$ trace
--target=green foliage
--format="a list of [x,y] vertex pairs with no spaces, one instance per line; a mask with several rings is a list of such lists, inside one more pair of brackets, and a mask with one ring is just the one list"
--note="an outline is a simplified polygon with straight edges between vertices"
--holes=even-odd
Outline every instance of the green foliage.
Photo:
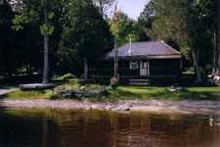
[[16,71],[16,63],[17,55],[16,53],[18,45],[19,42],[17,38],[17,34],[15,34],[11,28],[12,22],[11,24],[12,19],[14,16],[14,14],[11,7],[10,6],[7,2],[2,3],[4,4],[0,4],[0,45],[0,73],[3,73],[4,75],[8,75],[8,74]]
[[[52,34],[53,26],[53,21],[56,17],[56,14],[60,11],[57,11],[61,5],[61,3],[62,1],[53,0],[47,1],[35,0],[29,1],[21,0],[21,6],[19,6],[19,3],[15,4],[16,5],[12,7],[16,7],[16,6],[20,8],[16,13],[17,13],[13,20],[13,27],[18,27],[23,26],[28,23],[40,23],[42,24],[41,27],[43,31],[42,34],[46,34],[45,33],[50,35]],[[46,22],[45,23],[45,18],[49,20]],[[44,11],[46,8],[46,14]]]
[[188,6],[187,21],[187,26],[188,30],[187,30],[190,37],[189,44],[193,50],[196,50],[199,58],[199,64],[203,66],[203,67],[208,64],[212,64],[213,41],[214,21],[214,13],[213,8],[214,8],[213,4],[215,4],[211,1],[204,0],[200,0],[199,2],[192,4]]
[[48,35],[49,36],[50,34],[51,36],[54,31],[54,26],[53,26],[46,24],[42,24],[44,25],[40,26],[40,31],[42,35]]
[[147,27],[147,31],[153,39],[158,40],[163,40],[167,42],[173,42],[178,45],[177,49],[180,48],[181,52],[185,55],[187,56],[189,47],[187,43],[188,39],[186,20],[187,1],[183,0],[177,0],[179,1],[173,0],[153,0],[148,4],[147,4],[139,19],[143,21]]
[[[48,79],[49,71],[49,62],[48,58],[49,56],[48,52],[50,47],[49,38],[53,34],[55,27],[54,28],[53,18],[55,18],[55,9],[57,8],[61,1],[53,0],[49,1],[43,0],[42,1],[38,0],[33,0],[29,1],[23,0],[22,0],[15,2],[13,8],[18,11],[14,12],[16,13],[16,15],[13,20],[13,24],[12,28],[13,28],[17,31],[22,30],[28,26],[28,25],[33,24],[37,25],[42,36],[43,35],[44,36],[42,49],[43,47],[44,51],[44,58],[43,63],[44,61],[43,74],[42,79],[43,83],[47,83]],[[28,66],[30,67],[30,63]],[[19,8],[17,9],[14,8]]]
[[[43,59],[42,56],[42,47],[43,43],[40,34],[50,36],[50,50],[49,54],[52,59],[50,64],[55,72],[72,72],[80,74],[82,70],[82,58],[87,57],[90,64],[108,51],[113,48],[113,35],[115,36],[116,44],[121,45],[128,42],[130,37],[132,41],[145,41],[150,38],[154,40],[163,40],[178,50],[192,63],[192,53],[195,52],[198,56],[198,60],[199,66],[205,67],[213,62],[213,45],[215,41],[213,35],[216,30],[217,10],[217,1],[207,0],[152,0],[147,5],[139,18],[138,22],[131,19],[125,14],[119,12],[119,19],[116,21],[110,20],[106,23],[102,12],[112,6],[114,0],[86,0],[82,1],[74,0],[47,0],[45,4],[40,0],[17,0],[17,3],[12,4],[7,1],[0,5],[0,72],[5,74],[16,73],[20,69],[24,69],[29,73],[40,71]],[[47,8],[47,15],[48,23],[44,22],[45,18],[43,8]]]
[[115,41],[119,46],[124,44],[128,42],[129,42],[130,38],[132,42],[134,42],[140,40],[139,36],[140,30],[141,30],[139,25],[138,22],[135,21],[129,18],[125,13],[119,12],[118,13],[118,18],[113,18],[113,19],[109,21],[109,23],[111,27],[111,31],[114,36],[115,40]]
[[83,65],[83,58],[87,58],[87,59],[90,64],[95,61],[99,59],[103,55],[110,49],[112,48],[112,36],[109,30],[109,27],[107,23],[99,12],[98,8],[96,8],[91,0],[81,1],[74,0],[70,0],[68,5],[65,6],[66,13],[63,17],[63,28],[60,45],[58,46],[60,47],[57,52],[59,56],[59,64],[62,65],[66,64],[71,72],[73,70],[70,68],[81,69],[83,67],[78,65]]
[[50,12],[48,15],[49,20],[50,19],[53,19],[55,17],[55,13],[54,12]]
[[[87,57],[89,62],[94,61],[94,59],[98,59],[113,47],[113,39],[107,22],[103,18],[99,11],[99,7],[94,5],[94,1],[90,0],[83,1],[71,0],[66,1],[62,0],[51,0],[43,1],[44,3],[40,0],[18,0],[17,2],[9,5],[6,1],[6,5],[0,5],[0,34],[2,35],[0,43],[0,72],[9,73],[15,73],[17,69],[22,69],[29,74],[36,72],[42,71],[42,67],[40,66],[44,60],[42,55],[43,51],[43,40],[40,35],[50,37],[48,44],[49,44],[50,67],[54,67],[49,71],[58,73],[71,72],[77,73],[80,76],[82,69],[82,57]],[[103,1],[104,7],[110,6],[111,1]],[[45,16],[44,7],[48,11]],[[45,18],[47,18],[47,22],[45,22]],[[8,37],[2,37],[4,36],[10,36]]]
[[173,47],[177,49],[181,52],[184,57],[190,61],[194,61],[194,66],[199,66],[204,67],[208,65],[212,64],[213,58],[213,35],[215,28],[215,11],[214,6],[215,2],[211,0],[189,0],[151,0],[146,6],[139,19],[139,21],[146,29],[151,38],[155,40],[163,40]]
[[17,31],[22,30],[23,29],[23,25],[28,23],[28,21],[27,16],[21,15],[15,15],[15,16],[12,21],[13,25],[12,28],[16,30]]

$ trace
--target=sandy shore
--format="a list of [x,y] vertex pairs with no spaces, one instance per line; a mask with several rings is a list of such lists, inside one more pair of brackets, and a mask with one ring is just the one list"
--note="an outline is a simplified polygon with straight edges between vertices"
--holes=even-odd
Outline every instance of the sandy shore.
[[104,103],[100,102],[92,103],[94,102],[85,101],[63,100],[14,100],[4,99],[0,101],[0,106],[4,107],[13,108],[19,108],[17,109],[24,108],[32,108],[45,109],[43,108],[62,109],[66,110],[75,109],[94,109],[112,111],[124,112],[137,111],[142,111],[158,113],[167,113],[190,114],[206,114],[210,115],[211,114],[220,115],[220,101],[193,101],[189,100],[179,101],[172,101],[152,100],[148,100],[144,101],[138,100],[127,100],[119,101],[116,103],[112,103],[106,102]]

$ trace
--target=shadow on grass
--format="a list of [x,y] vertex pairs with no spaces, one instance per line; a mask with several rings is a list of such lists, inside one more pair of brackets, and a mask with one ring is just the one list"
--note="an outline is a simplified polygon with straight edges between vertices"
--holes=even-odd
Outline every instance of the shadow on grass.
[[110,91],[110,95],[112,95],[109,97],[116,99],[127,99],[136,98],[140,98],[141,96],[141,94],[125,90],[121,89],[118,89]]
[[177,99],[178,97],[174,94],[165,89],[155,90],[155,88],[151,87],[145,87],[145,88],[143,87],[139,88],[134,87],[134,88],[131,89],[142,89],[140,90],[146,89],[146,91],[142,92],[133,91],[131,90],[121,89],[117,89],[111,92],[111,98],[118,99],[138,99],[142,100],[153,99]]
[[148,96],[149,98],[163,100],[180,100],[179,94],[177,93],[172,93],[168,91],[164,90],[156,93],[150,93]]
[[184,91],[186,92],[182,92],[181,91],[180,96],[182,99],[197,100],[220,100],[220,93],[214,92],[198,92]]
[[208,92],[194,92],[186,90],[185,91],[174,93],[176,92],[163,91],[155,93],[150,94],[149,96],[153,98],[159,99],[176,100],[211,100],[213,101],[220,100],[220,93]]

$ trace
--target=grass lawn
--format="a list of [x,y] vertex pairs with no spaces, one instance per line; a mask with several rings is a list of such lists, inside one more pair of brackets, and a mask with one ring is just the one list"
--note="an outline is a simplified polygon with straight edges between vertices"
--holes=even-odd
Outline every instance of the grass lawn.
[[[186,99],[199,100],[220,100],[220,87],[188,87],[186,88],[182,91],[178,93],[168,91],[168,87],[164,87],[144,86],[143,87],[137,86],[120,86],[113,90],[109,90],[110,94],[108,97],[103,97],[102,99],[92,98],[90,99],[93,101],[110,101],[134,99],[146,100],[149,99],[174,100],[182,100]],[[52,99],[53,97],[53,91],[51,90],[31,91],[23,91],[17,90],[9,93],[3,96],[2,98],[18,99]]]
[[2,96],[2,98],[15,99],[48,99],[52,98],[53,94],[53,91],[51,90],[47,90],[31,91],[26,91],[17,90],[13,91],[7,94]]
[[120,86],[115,90],[111,91],[111,93],[110,97],[113,99],[143,99],[141,100],[148,99],[158,99],[177,100],[189,99],[200,100],[220,100],[220,87],[190,87],[186,88],[182,91],[178,93],[168,91],[168,87],[149,87],[125,86]]

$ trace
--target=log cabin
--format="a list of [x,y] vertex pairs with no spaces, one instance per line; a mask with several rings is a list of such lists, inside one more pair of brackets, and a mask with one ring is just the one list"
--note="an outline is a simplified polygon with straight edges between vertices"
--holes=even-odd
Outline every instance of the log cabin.
[[131,42],[124,45],[116,49],[114,49],[110,52],[106,54],[104,58],[97,63],[91,70],[91,78],[96,79],[110,79],[114,74],[114,64],[116,57],[118,62],[117,71],[121,81],[127,83],[133,81],[133,82],[153,80],[155,81],[166,80],[172,80],[174,81],[179,79],[181,74],[181,56],[180,52],[176,50],[164,42],[162,41],[150,41],[146,42]]

